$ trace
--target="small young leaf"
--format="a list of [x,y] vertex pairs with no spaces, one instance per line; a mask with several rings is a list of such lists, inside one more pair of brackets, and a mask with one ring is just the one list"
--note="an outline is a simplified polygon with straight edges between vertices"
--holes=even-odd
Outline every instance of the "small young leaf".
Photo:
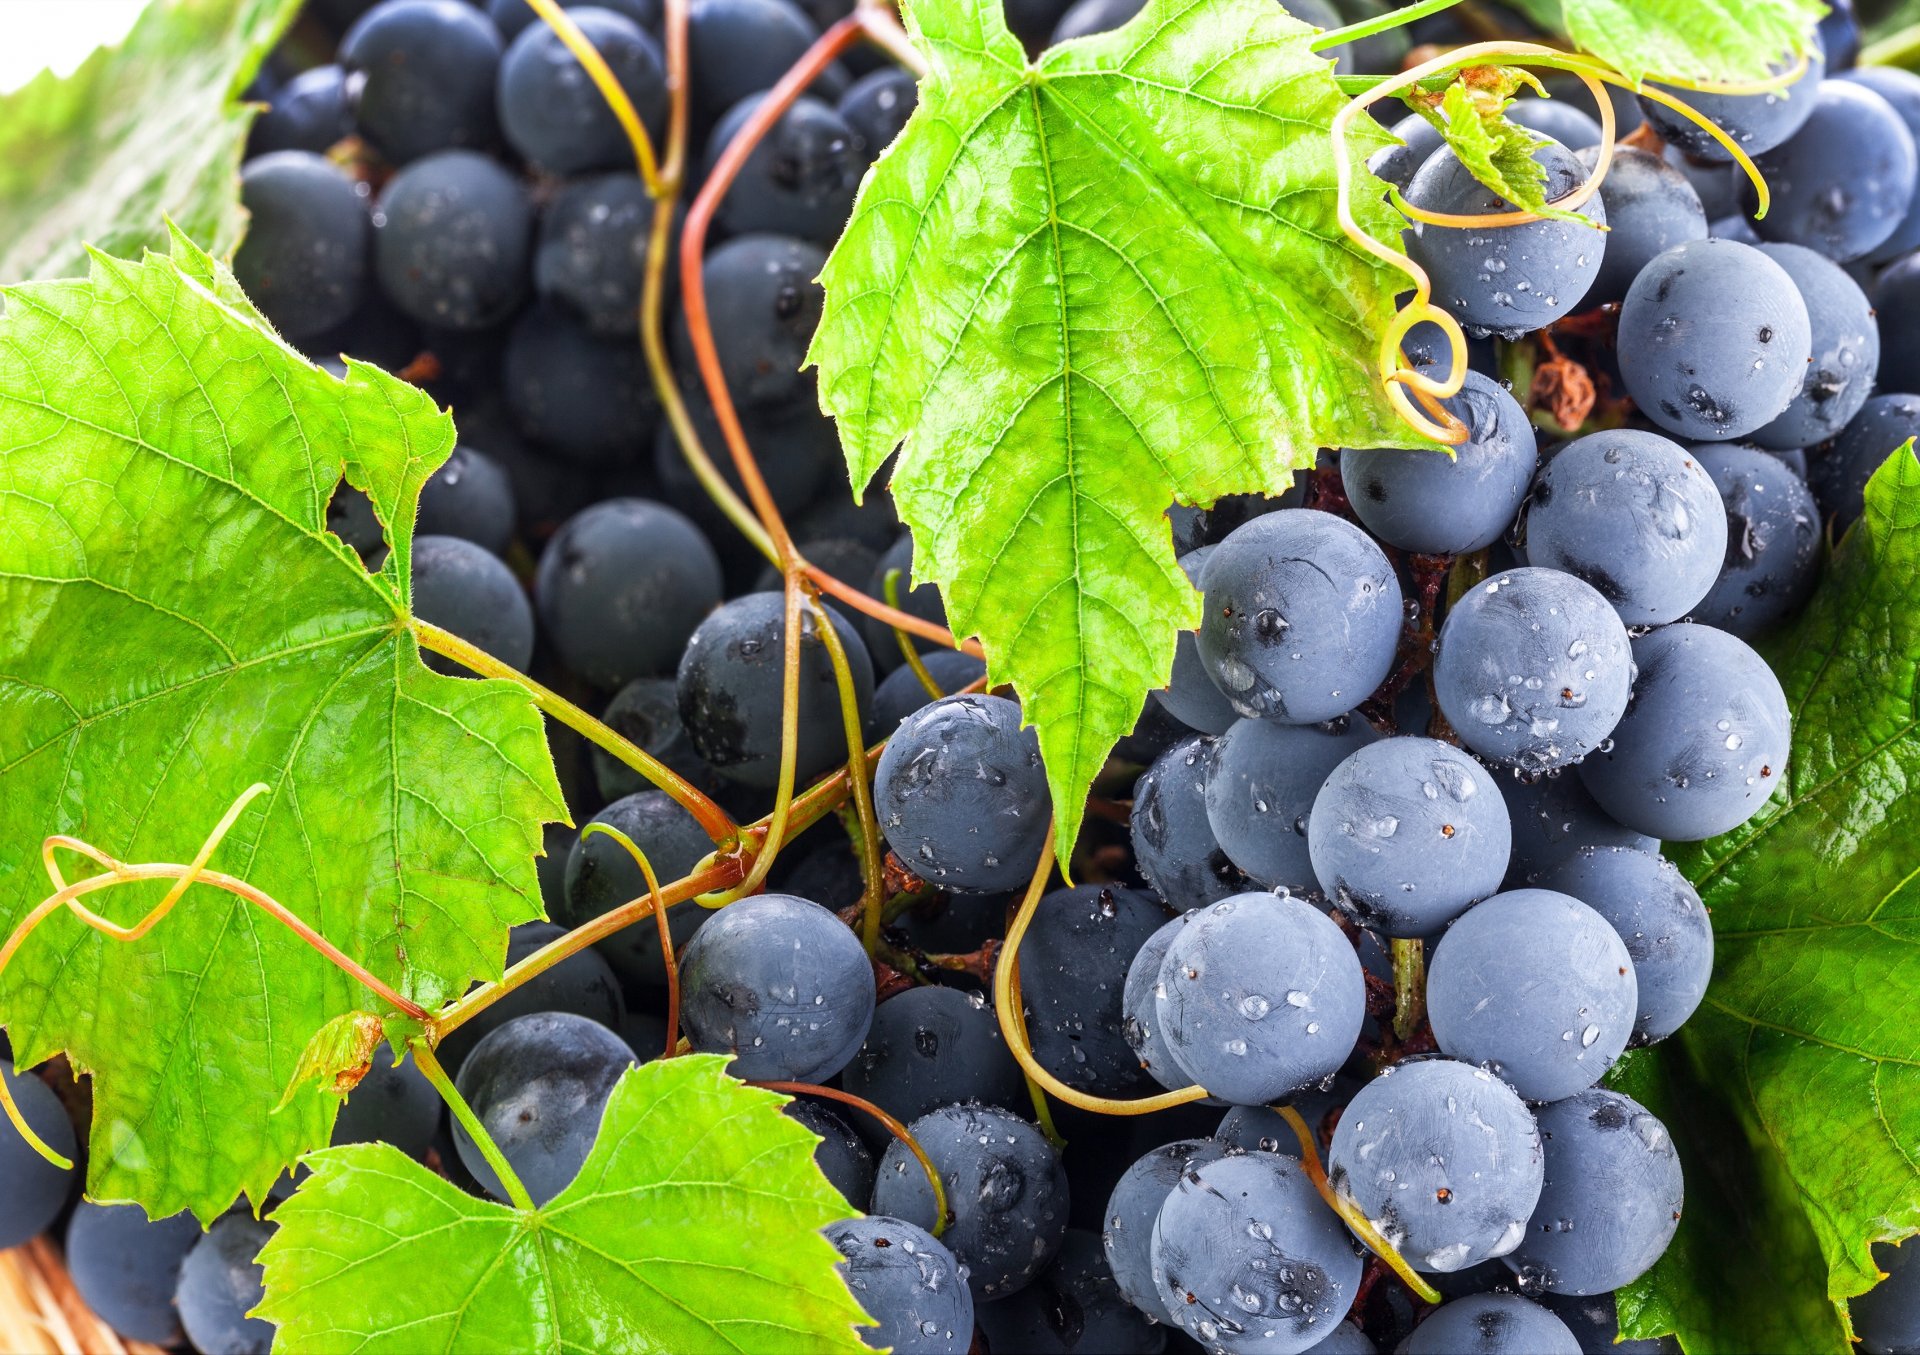
[[1447,88],[1437,106],[1428,100],[1417,100],[1416,107],[1440,133],[1474,178],[1513,206],[1544,217],[1586,224],[1586,217],[1548,204],[1545,194],[1547,179],[1546,168],[1533,157],[1544,138],[1506,119],[1503,111],[1512,103],[1512,93],[1520,82],[1534,83],[1526,73],[1502,68],[1478,68]]
[[310,1039],[275,1110],[282,1110],[306,1084],[315,1083],[324,1091],[343,1096],[355,1089],[370,1067],[372,1058],[384,1035],[384,1023],[376,1013],[355,1010],[332,1019]]
[[154,0],[119,47],[97,52],[67,78],[46,74],[0,99],[0,283],[84,273],[87,244],[126,258],[165,242],[162,217],[169,216],[191,238],[224,257],[238,242],[244,220],[236,180],[252,113],[238,97],[300,5],[300,0]]
[[1712,82],[1745,82],[1765,79],[1784,55],[1807,52],[1813,28],[1828,6],[1821,0],[1514,0],[1515,6],[1551,32],[1558,32],[1636,81],[1649,76]]
[[[1402,446],[1418,441],[1392,415],[1369,364],[1403,278],[1347,240],[1337,224],[1331,120],[1345,102],[1328,63],[1308,50],[1315,31],[1267,0],[1153,0],[1123,29],[1059,45],[1030,65],[995,0],[913,0],[905,17],[930,66],[913,119],[863,183],[853,218],[823,273],[827,303],[813,347],[823,407],[836,416],[855,485],[863,487],[903,442],[892,490],[916,540],[915,576],[939,582],[955,632],[980,636],[995,683],[1012,682],[1040,736],[1063,850],[1075,837],[1091,778],[1140,712],[1146,691],[1167,681],[1177,631],[1198,624],[1198,598],[1176,563],[1163,513],[1171,499],[1203,505],[1228,492],[1281,492],[1321,445]],[[1356,218],[1377,240],[1397,241],[1402,224],[1362,165],[1386,134],[1362,116],[1349,144]]]
[[[1729,1155],[1692,1137],[1695,1114],[1728,1116],[1762,1160],[1747,1173],[1766,1187],[1698,1193],[1689,1174],[1689,1205],[1673,1248],[1621,1301],[1637,1336],[1677,1330],[1687,1350],[1846,1350],[1837,1314],[1817,1296],[1843,1301],[1876,1282],[1870,1243],[1920,1230],[1920,1026],[1912,1018],[1912,994],[1920,982],[1920,767],[1920,497],[1920,466],[1909,447],[1896,451],[1868,484],[1865,514],[1842,541],[1813,603],[1768,650],[1794,710],[1793,748],[1783,788],[1751,822],[1719,839],[1669,849],[1714,913],[1717,967],[1706,1002],[1677,1036],[1633,1060],[1647,1066],[1626,1089],[1676,1087],[1669,1124],[1685,1156],[1713,1160]],[[1812,1270],[1812,1308],[1788,1287],[1762,1286],[1769,1299],[1756,1306],[1752,1259],[1764,1252],[1789,1275]],[[1687,1089],[1703,1083],[1724,1113]]]
[[[539,915],[534,864],[544,820],[565,816],[538,714],[515,685],[441,677],[422,665],[408,626],[411,525],[419,488],[453,447],[452,423],[418,391],[363,365],[339,382],[279,343],[214,260],[176,235],[173,255],[131,263],[96,255],[91,278],[8,288],[0,321],[0,861],[0,925],[9,930],[52,890],[35,860],[43,836],[69,832],[126,861],[187,862],[245,786],[270,786],[239,818],[210,863],[264,891],[399,991],[427,1008],[502,970],[508,927]],[[327,1139],[339,1100],[306,1083],[273,1115],[314,1031],[376,1001],[281,924],[232,895],[200,885],[140,942],[114,942],[58,911],[17,952],[0,988],[0,1013],[23,1066],[64,1049],[95,1081],[88,1192],[143,1204],[155,1218],[188,1209],[210,1220],[244,1191],[258,1201],[284,1166]],[[386,521],[392,555],[376,575],[326,529],[326,507],[344,471]],[[93,897],[113,917],[133,918],[157,901],[157,886],[124,886]]]
[[547,1205],[528,1213],[468,1195],[388,1145],[324,1149],[306,1159],[313,1173],[274,1214],[278,1229],[261,1254],[267,1294],[258,1314],[280,1325],[276,1348],[304,1352],[564,1351],[681,1352],[801,1350],[853,1354],[866,1350],[853,1329],[868,1321],[837,1273],[838,1253],[817,1231],[849,1210],[812,1161],[815,1138],[777,1108],[787,1099],[730,1079],[720,1057],[690,1055],[629,1070],[613,1090],[596,1141],[578,1177]]

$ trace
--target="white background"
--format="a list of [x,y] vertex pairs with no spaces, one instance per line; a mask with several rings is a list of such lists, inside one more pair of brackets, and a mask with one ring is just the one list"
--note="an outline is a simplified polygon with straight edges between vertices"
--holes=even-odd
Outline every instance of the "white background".
[[25,84],[45,67],[64,75],[74,70],[96,46],[118,42],[128,31],[147,0],[0,0],[0,93]]

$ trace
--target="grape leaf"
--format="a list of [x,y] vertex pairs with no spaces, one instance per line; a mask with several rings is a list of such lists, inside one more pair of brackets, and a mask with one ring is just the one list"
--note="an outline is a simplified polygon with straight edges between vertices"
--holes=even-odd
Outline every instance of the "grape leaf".
[[[1692,1136],[1696,1118],[1724,1118],[1762,1160],[1748,1173],[1765,1187],[1743,1193],[1719,1188],[1703,1202],[1689,1174],[1689,1204],[1674,1248],[1621,1302],[1641,1334],[1676,1330],[1689,1353],[1743,1350],[1846,1351],[1840,1316],[1830,1304],[1866,1290],[1878,1277],[1869,1244],[1920,1231],[1920,1025],[1913,1020],[1911,994],[1920,982],[1920,797],[1910,793],[1920,768],[1920,529],[1920,462],[1906,448],[1893,454],[1868,485],[1865,516],[1840,543],[1824,583],[1803,616],[1766,648],[1794,711],[1793,748],[1783,787],[1755,819],[1723,838],[1669,849],[1713,911],[1717,950],[1714,982],[1702,1007],[1675,1038],[1635,1061],[1658,1065],[1635,1075],[1672,1105],[1671,1126],[1684,1153],[1724,1169],[1726,1153],[1705,1150]],[[1759,1285],[1752,1263],[1761,1254],[1806,1284]],[[1773,1339],[1761,1340],[1754,1323],[1773,1324]]]
[[1514,206],[1543,217],[1587,224],[1579,213],[1550,206],[1546,200],[1547,170],[1534,156],[1544,138],[1503,116],[1521,82],[1540,87],[1530,74],[1513,68],[1475,68],[1468,76],[1448,86],[1438,103],[1421,98],[1414,106],[1441,135],[1476,180]]
[[313,1173],[274,1214],[278,1229],[261,1254],[267,1295],[257,1314],[280,1325],[276,1348],[303,1352],[558,1351],[688,1352],[786,1350],[865,1352],[853,1328],[867,1320],[835,1271],[839,1253],[817,1230],[848,1213],[846,1202],[820,1173],[811,1156],[818,1138],[777,1109],[788,1099],[728,1078],[721,1057],[688,1055],[626,1072],[612,1093],[595,1143],[578,1177],[545,1206],[527,1212],[470,1196],[386,1144],[325,1149],[305,1159]]
[[195,240],[224,257],[239,240],[245,215],[238,202],[237,175],[252,111],[236,100],[298,8],[301,0],[153,0],[121,46],[96,52],[68,78],[47,73],[0,99],[0,282],[78,274],[86,269],[85,243],[127,258],[164,243],[163,214]]
[[1828,6],[1821,0],[1512,0],[1513,5],[1549,31],[1559,33],[1636,81],[1650,75],[1701,81],[1738,82],[1765,79],[1783,54],[1807,52],[1813,28]]
[[[1335,160],[1328,124],[1344,102],[1328,63],[1308,51],[1315,31],[1267,0],[1153,0],[1123,29],[1059,45],[1030,65],[994,0],[913,0],[905,17],[930,66],[913,119],[864,181],[850,224],[825,267],[826,307],[812,347],[823,407],[837,418],[854,485],[864,487],[903,441],[892,491],[916,542],[915,577],[939,583],[955,633],[981,638],[995,683],[1012,682],[1040,736],[1063,853],[1081,822],[1086,789],[1114,742],[1134,725],[1147,691],[1167,682],[1177,631],[1198,625],[1198,599],[1176,563],[1164,511],[1171,499],[1203,505],[1228,492],[1281,492],[1321,445],[1406,446],[1418,441],[1392,415],[1368,365],[1403,278],[1344,238],[1335,219]],[[1396,242],[1402,225],[1361,165],[1386,134],[1363,116],[1350,141],[1356,217],[1378,239]]]
[[[388,983],[429,1007],[502,970],[508,926],[540,915],[534,866],[543,820],[565,816],[537,711],[514,684],[439,677],[421,663],[407,624],[411,522],[419,488],[453,447],[452,423],[422,393],[364,365],[339,382],[279,343],[223,267],[176,234],[172,258],[94,259],[91,278],[7,288],[0,326],[0,845],[0,921],[9,929],[50,891],[35,850],[46,833],[70,832],[127,861],[186,861],[249,783],[267,783],[211,861],[267,892]],[[16,1056],[30,1065],[63,1048],[95,1079],[89,1193],[140,1202],[157,1218],[188,1208],[210,1220],[243,1190],[257,1201],[286,1163],[327,1139],[337,1099],[308,1082],[274,1115],[312,1037],[332,1018],[379,1003],[276,921],[227,893],[196,885],[142,942],[112,942],[59,911],[16,954],[0,996]],[[325,528],[325,506],[344,470],[387,522],[392,554],[377,575]],[[132,920],[157,901],[157,884],[90,896],[109,915]]]

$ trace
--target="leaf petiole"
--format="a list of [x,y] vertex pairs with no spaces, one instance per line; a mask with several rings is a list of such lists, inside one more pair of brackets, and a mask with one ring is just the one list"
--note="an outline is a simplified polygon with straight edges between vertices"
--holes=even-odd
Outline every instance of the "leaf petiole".
[[454,1117],[467,1132],[506,1190],[513,1205],[530,1213],[536,1208],[525,1187],[487,1130],[448,1076],[426,1040],[414,1040],[408,1047],[420,1070],[446,1103]]
[[1332,48],[1392,30],[1453,7],[1462,0],[1419,0],[1415,4],[1338,28],[1323,30],[1308,46],[1314,53],[1324,53]]

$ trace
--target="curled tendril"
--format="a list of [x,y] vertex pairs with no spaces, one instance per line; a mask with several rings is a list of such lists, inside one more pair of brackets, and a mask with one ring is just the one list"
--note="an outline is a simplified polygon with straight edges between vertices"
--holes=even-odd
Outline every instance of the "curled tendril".
[[642,874],[648,886],[657,934],[663,957],[668,1001],[667,1027],[663,1058],[674,1057],[678,1041],[680,998],[676,954],[668,918],[668,910],[655,872],[647,856],[624,832],[608,823],[593,821],[579,834],[582,840],[596,833],[610,837],[629,854]]
[[[119,942],[137,942],[161,922],[194,883],[216,887],[262,908],[292,930],[334,964],[413,1020],[427,1020],[429,1014],[332,945],[284,906],[243,880],[206,868],[211,856],[250,803],[271,788],[259,782],[244,790],[211,831],[190,864],[122,862],[81,839],[59,833],[43,840],[42,861],[55,891],[23,917],[0,950],[0,975],[36,927],[64,906],[89,927]],[[83,896],[126,883],[165,879],[174,881],[163,899],[138,922],[128,927],[114,922],[79,902]],[[44,1158],[65,1170],[74,1164],[49,1146],[26,1123],[4,1078],[0,1078],[0,1108],[21,1136]],[[103,867],[100,873],[68,883],[58,865],[58,853],[65,849]]]

